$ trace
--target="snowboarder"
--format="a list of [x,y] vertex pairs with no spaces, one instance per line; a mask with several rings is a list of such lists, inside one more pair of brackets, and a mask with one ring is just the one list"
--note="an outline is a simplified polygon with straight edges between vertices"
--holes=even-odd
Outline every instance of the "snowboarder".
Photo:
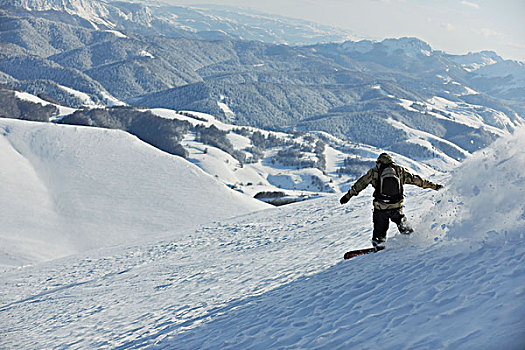
[[442,189],[442,185],[436,184],[425,179],[418,175],[413,174],[407,169],[395,163],[392,157],[386,153],[381,153],[376,162],[376,166],[370,169],[367,173],[357,180],[351,188],[340,200],[340,204],[346,204],[352,197],[357,195],[370,184],[375,188],[373,206],[373,223],[374,227],[372,241],[375,251],[383,250],[385,247],[386,236],[390,220],[396,224],[401,234],[409,234],[414,231],[407,222],[406,216],[403,212],[403,204],[404,200],[403,191],[403,185],[408,184],[412,184],[424,188],[430,188],[436,190]]

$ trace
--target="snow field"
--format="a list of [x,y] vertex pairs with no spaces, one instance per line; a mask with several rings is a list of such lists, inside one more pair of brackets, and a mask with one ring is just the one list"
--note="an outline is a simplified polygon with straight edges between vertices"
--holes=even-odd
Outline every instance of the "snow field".
[[[75,344],[79,347],[140,347],[161,339],[171,333],[196,327],[211,310],[247,296],[259,295],[304,275],[318,272],[339,259],[346,246],[348,237],[355,237],[355,243],[369,246],[369,237],[360,235],[357,230],[345,235],[340,234],[345,225],[341,222],[336,224],[341,230],[327,229],[326,225],[330,222],[333,202],[330,198],[331,205],[319,207],[317,201],[311,201],[300,206],[288,206],[296,210],[271,209],[272,215],[268,216],[266,211],[238,218],[230,222],[218,222],[170,240],[124,248],[110,248],[29,267],[4,272],[2,289],[7,292],[1,301],[0,311],[9,327],[8,346],[47,347],[56,344]],[[11,316],[31,317],[31,324],[18,325]],[[336,207],[343,213],[352,210]],[[312,215],[301,216],[306,211]],[[362,221],[358,227],[365,227]]]
[[[428,114],[438,119],[446,119],[475,128],[482,127],[494,134],[500,136],[508,134],[508,130],[514,130],[517,124],[511,120],[508,116],[501,112],[483,106],[475,105],[468,105],[448,100],[442,97],[435,96],[423,104]],[[413,103],[422,104],[419,102],[403,99],[399,99],[399,104],[405,109],[414,112],[421,112],[411,106]],[[480,111],[484,112],[480,116]],[[433,138],[438,139],[435,135]],[[440,112],[446,115],[439,114]],[[440,141],[445,143],[445,140]]]
[[[502,139],[488,149],[475,155],[450,175],[444,191],[438,192],[407,186],[406,212],[417,231],[411,238],[397,236],[395,228],[391,226],[387,251],[342,261],[344,251],[371,246],[371,187],[342,207],[336,195],[204,224],[199,227],[162,232],[163,238],[94,250],[37,265],[5,270],[1,273],[0,316],[2,346],[6,348],[87,348],[266,349],[271,348],[442,349],[522,349],[525,343],[525,260],[523,204],[515,198],[524,187],[522,148],[525,140],[522,129],[513,136]],[[509,220],[498,220],[509,213]]]
[[[379,255],[360,258],[350,264],[342,262],[316,275],[301,278],[260,296],[254,296],[212,312],[208,316],[212,321],[185,333],[167,339],[154,348],[209,349],[239,349],[243,348],[264,349],[274,348],[387,349],[520,349],[524,343],[523,313],[524,271],[515,265],[524,263],[523,256],[507,259],[517,251],[510,247],[469,250],[451,245],[446,256],[436,249],[422,250],[415,247],[405,247]],[[493,259],[506,261],[506,264],[489,265]]]
[[67,126],[2,119],[0,123],[0,159],[5,165],[0,172],[2,176],[0,206],[3,225],[0,234],[0,265],[17,265],[40,262],[45,260],[100,247],[120,244],[167,232],[173,234],[219,218],[234,216],[269,206],[230,190],[195,166],[181,159],[159,151],[124,132],[96,128]]
[[417,200],[421,206],[407,210],[415,225],[417,234],[412,238],[395,237],[389,241],[390,249],[379,254],[360,257],[346,262],[340,262],[317,274],[302,277],[262,295],[251,297],[207,316],[212,320],[193,330],[169,337],[159,344],[159,348],[260,348],[339,348],[424,349],[435,348],[458,349],[522,349],[525,344],[525,247],[522,240],[525,230],[525,204],[513,198],[522,198],[525,180],[520,170],[525,163],[523,152],[525,129],[520,129],[514,136],[499,140],[491,148],[476,154],[451,174],[447,191],[434,194],[432,201],[427,194],[408,193],[408,197]]

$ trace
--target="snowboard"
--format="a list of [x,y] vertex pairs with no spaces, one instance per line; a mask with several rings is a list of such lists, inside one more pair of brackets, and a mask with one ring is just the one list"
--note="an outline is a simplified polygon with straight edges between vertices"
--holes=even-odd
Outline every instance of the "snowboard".
[[351,258],[367,254],[376,252],[375,248],[371,247],[373,248],[368,248],[350,251],[346,252],[344,255],[344,259],[351,259]]

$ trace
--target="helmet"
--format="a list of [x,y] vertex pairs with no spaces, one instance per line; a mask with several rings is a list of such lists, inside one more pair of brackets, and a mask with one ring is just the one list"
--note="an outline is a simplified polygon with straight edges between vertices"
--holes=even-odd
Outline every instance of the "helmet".
[[378,157],[376,162],[382,164],[389,164],[394,163],[394,161],[392,157],[389,154],[385,153],[381,153]]

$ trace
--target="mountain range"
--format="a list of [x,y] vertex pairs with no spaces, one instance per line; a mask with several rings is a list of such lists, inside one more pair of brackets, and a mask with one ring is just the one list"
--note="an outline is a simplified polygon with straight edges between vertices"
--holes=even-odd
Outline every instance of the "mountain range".
[[[105,108],[123,105],[204,112],[225,123],[280,131],[325,132],[343,140],[388,150],[430,165],[437,154],[456,161],[483,147],[522,124],[525,113],[525,67],[522,62],[508,61],[489,51],[464,55],[453,55],[434,50],[426,43],[416,38],[387,39],[380,42],[347,40],[350,33],[297,20],[270,16],[248,10],[225,7],[202,7],[174,6],[162,2],[2,0],[0,14],[1,27],[0,82],[21,90],[73,108]],[[153,145],[163,143],[149,138]]]

